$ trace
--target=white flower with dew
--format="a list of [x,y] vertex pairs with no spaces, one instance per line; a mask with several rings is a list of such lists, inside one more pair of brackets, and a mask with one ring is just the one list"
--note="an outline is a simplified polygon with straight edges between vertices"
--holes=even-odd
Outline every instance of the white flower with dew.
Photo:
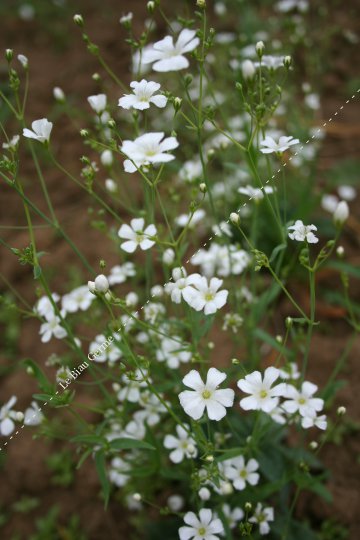
[[209,419],[219,421],[226,415],[226,407],[232,407],[234,400],[234,391],[231,389],[218,389],[218,387],[226,378],[226,374],[214,368],[210,368],[207,374],[206,383],[204,383],[198,371],[192,369],[183,379],[183,384],[193,390],[182,391],[179,395],[180,404],[188,415],[195,420],[199,420],[204,415],[205,408]]

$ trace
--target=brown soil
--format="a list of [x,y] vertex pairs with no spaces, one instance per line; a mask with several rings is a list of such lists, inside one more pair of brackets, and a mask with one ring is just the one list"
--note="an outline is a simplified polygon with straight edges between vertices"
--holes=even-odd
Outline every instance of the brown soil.
[[[98,479],[92,463],[85,464],[77,473],[72,488],[60,488],[51,484],[51,477],[44,461],[52,453],[68,446],[62,441],[32,440],[32,430],[26,430],[9,443],[4,480],[0,483],[1,505],[6,510],[23,495],[38,497],[41,501],[39,508],[27,515],[14,516],[2,530],[2,538],[10,539],[15,530],[25,539],[34,531],[34,519],[44,515],[52,505],[59,504],[62,524],[73,513],[79,514],[84,528],[91,540],[128,539],[129,535],[122,508],[113,501],[106,513],[100,500]],[[1,51],[10,46],[29,57],[31,68],[30,119],[46,116],[53,104],[52,87],[59,85],[70,96],[77,94],[83,103],[87,96],[100,91],[100,87],[90,78],[93,71],[101,72],[95,59],[88,54],[71,19],[71,12],[66,23],[67,40],[55,43],[49,31],[35,21],[21,22],[15,15],[2,22],[0,35]],[[327,444],[322,452],[322,458],[331,471],[328,487],[335,498],[331,506],[307,496],[301,502],[300,515],[320,521],[331,517],[350,528],[349,540],[357,540],[360,523],[360,476],[357,470],[360,442],[358,431],[349,431],[344,434],[341,445]],[[110,266],[116,262],[116,256],[104,242],[103,236],[89,226],[89,218],[84,210],[90,203],[88,195],[48,166],[44,168],[47,183],[59,220],[95,269],[103,256]],[[145,17],[145,1],[120,2],[113,0],[102,1],[101,16],[97,2],[79,0],[71,6],[73,13],[77,11],[86,14],[88,32],[101,47],[107,60],[116,72],[128,72],[128,50],[124,43],[125,31],[120,25],[106,23],[117,21],[122,12],[131,9],[139,20]],[[321,317],[327,333],[317,332],[313,342],[309,377],[321,386],[326,380],[342,351],[350,333],[341,313],[335,314],[326,303]],[[328,128],[319,166],[319,177],[325,177],[328,169],[339,159],[359,156],[359,102],[354,99]],[[354,66],[359,65],[359,59],[350,58],[347,43],[334,41],[333,69],[323,82],[322,108],[321,117],[326,121],[340,105],[348,94],[345,89],[347,81],[358,74],[353,73]],[[68,119],[61,117],[56,122],[53,141],[59,161],[66,159],[68,169],[79,172],[79,157],[84,151],[79,137],[74,139],[74,130]],[[340,391],[336,402],[347,406],[349,418],[359,421],[359,407],[357,396],[360,391],[360,377],[358,367],[360,344],[359,339],[354,345],[342,377],[347,380],[347,386]],[[49,229],[38,229],[36,235],[39,250],[47,252],[45,262],[65,270],[76,262],[75,256],[65,242]],[[24,321],[16,352],[16,358],[33,357],[43,365],[48,356],[61,346],[52,341],[49,345],[39,344],[38,325],[35,321]],[[34,303],[33,282],[30,268],[21,265],[1,246],[1,271],[30,304]],[[17,370],[2,379],[2,396],[19,395],[19,409],[27,406],[36,387],[22,370]],[[1,185],[1,225],[25,225],[22,209],[14,192]],[[354,260],[358,259],[359,233],[359,200],[352,208],[353,226],[347,229],[343,245]],[[27,190],[47,214],[39,185],[35,182],[31,160],[25,159],[24,176]],[[334,1],[332,20],[356,30],[356,19],[351,20],[346,7]],[[10,245],[19,248],[26,246],[29,241],[26,230],[12,230],[2,236]],[[56,282],[59,292],[64,292],[60,275]],[[2,365],[9,366],[12,360],[2,356]],[[306,305],[301,289],[293,285]],[[85,392],[79,393],[84,401],[90,399]],[[358,12],[359,1],[351,3]],[[80,128],[82,121],[75,119]],[[288,305],[281,308],[287,313]]]

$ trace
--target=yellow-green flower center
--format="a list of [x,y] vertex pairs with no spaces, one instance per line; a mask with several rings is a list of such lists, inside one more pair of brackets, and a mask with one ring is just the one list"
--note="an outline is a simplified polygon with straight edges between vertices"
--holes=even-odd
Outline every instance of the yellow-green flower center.
[[301,397],[298,401],[300,405],[304,405],[306,402],[305,398]]
[[205,294],[205,299],[208,303],[208,301],[212,301],[214,298],[214,294],[209,292]]
[[198,530],[198,534],[202,536],[204,536],[206,533],[206,529],[203,527],[202,527]]
[[211,393],[210,391],[206,389],[206,391],[205,389],[202,393],[202,397],[205,399],[209,399],[211,397]]
[[260,397],[261,399],[265,399],[268,395],[268,392],[265,390],[261,390],[260,393]]

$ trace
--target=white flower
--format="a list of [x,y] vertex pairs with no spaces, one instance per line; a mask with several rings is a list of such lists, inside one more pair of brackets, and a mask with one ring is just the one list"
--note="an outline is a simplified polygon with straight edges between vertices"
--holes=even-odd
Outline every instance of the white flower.
[[307,11],[309,5],[308,0],[280,0],[276,5],[276,9],[281,12],[288,12],[294,9],[298,9],[299,11],[303,12]]
[[306,381],[301,384],[301,389],[299,390],[292,385],[288,384],[284,394],[287,399],[282,405],[282,407],[287,413],[292,414],[298,412],[302,417],[315,416],[317,412],[322,410],[324,403],[323,399],[311,397],[314,395],[318,388],[314,383]]
[[93,294],[89,290],[87,284],[76,288],[72,291],[62,297],[62,307],[65,312],[75,313],[79,310],[86,311],[90,306],[94,299]]
[[35,401],[32,401],[30,407],[25,410],[24,419],[24,424],[33,426],[38,425],[41,423],[44,417],[38,405]]
[[238,189],[238,192],[249,197],[250,199],[256,201],[254,202],[258,202],[264,198],[264,193],[270,194],[274,192],[274,188],[270,186],[266,186],[262,188],[254,188],[250,185],[245,186]]
[[259,474],[255,471],[257,471],[259,467],[259,463],[254,459],[250,459],[246,464],[243,456],[239,456],[229,460],[224,461],[224,473],[227,478],[232,481],[234,488],[238,490],[244,490],[247,482],[254,487],[259,481]]
[[326,415],[322,415],[318,416],[315,414],[316,415],[311,415],[303,417],[301,421],[301,424],[304,429],[307,429],[312,427],[316,427],[322,430],[326,430],[327,426],[327,422]]
[[154,302],[148,302],[144,307],[143,309],[144,313],[144,319],[152,324],[154,324],[159,315],[164,315],[166,311],[164,305],[160,303]]
[[120,402],[126,400],[135,403],[139,402],[141,395],[141,389],[147,386],[146,378],[148,373],[143,373],[141,370],[137,369],[134,374],[130,377],[126,374],[122,375],[122,380],[125,386],[122,388],[116,388],[117,392],[117,397]]
[[133,253],[139,246],[141,250],[149,250],[156,242],[149,237],[153,237],[158,233],[154,224],[149,225],[144,229],[145,222],[143,218],[135,218],[131,220],[130,225],[124,224],[119,228],[118,235],[121,238],[126,239],[126,242],[122,243],[120,247],[128,253]]
[[260,150],[264,154],[276,152],[283,152],[288,149],[292,146],[299,143],[299,139],[295,139],[291,136],[280,136],[278,144],[271,136],[266,136],[264,140],[260,144],[261,147]]
[[171,296],[171,300],[176,303],[180,303],[182,298],[184,298],[184,292],[189,289],[192,289],[192,285],[197,281],[200,275],[195,273],[188,276],[186,271],[184,267],[177,267],[172,270],[172,277],[173,281],[165,284],[165,292]]
[[180,393],[179,396],[180,404],[188,415],[195,420],[199,419],[203,416],[205,408],[207,412],[209,419],[220,421],[226,414],[226,407],[232,407],[234,399],[234,391],[231,389],[220,389],[216,388],[226,379],[226,374],[221,372],[215,368],[209,368],[207,375],[206,383],[203,382],[199,373],[195,370],[191,370],[183,379],[183,384],[193,390],[187,390]]
[[126,281],[127,277],[131,277],[136,275],[135,267],[132,262],[127,262],[122,265],[117,265],[112,268],[108,277],[109,284],[112,286],[113,285],[122,283]]
[[153,44],[152,48],[143,52],[142,63],[146,64],[156,62],[152,65],[154,70],[160,72],[176,71],[187,68],[189,66],[189,62],[184,55],[185,53],[193,51],[198,46],[200,42],[199,38],[195,37],[197,31],[186,29],[182,29],[175,44],[172,36],[167,36],[163,39]]
[[168,137],[164,139],[164,132],[151,132],[140,136],[133,141],[125,140],[120,148],[121,152],[130,158],[124,161],[124,168],[126,172],[132,173],[142,166],[157,163],[165,163],[171,161],[176,158],[167,152],[176,148],[180,145],[175,137]]
[[105,109],[107,104],[107,96],[104,94],[99,94],[97,95],[93,95],[88,97],[87,99],[91,107],[98,115],[102,113]]
[[102,274],[101,274],[96,277],[94,282],[90,281],[88,281],[88,287],[90,292],[95,293],[95,292],[102,293],[106,293],[109,289],[109,284],[108,280],[106,276]]
[[17,398],[14,396],[12,396],[7,403],[2,406],[0,410],[0,435],[6,436],[10,435],[13,431],[15,427],[14,421],[21,421],[23,417],[22,413],[19,413],[13,410],[12,409],[16,402],[17,402]]
[[127,474],[130,470],[130,464],[126,462],[122,459],[118,457],[114,457],[111,462],[111,467],[109,471],[109,480],[118,487],[122,487],[125,486],[129,479],[129,475]]
[[267,535],[270,531],[270,527],[268,522],[274,520],[274,512],[273,508],[269,507],[263,508],[262,504],[258,503],[255,510],[254,514],[250,519],[249,517],[249,522],[254,523],[259,525],[259,529],[260,535]]
[[244,511],[240,508],[236,507],[238,508],[231,509],[229,505],[227,504],[223,504],[222,509],[223,512],[227,519],[230,529],[232,529],[236,527],[238,522],[242,520],[244,516]]
[[118,105],[125,109],[130,109],[131,107],[135,109],[142,110],[150,108],[151,103],[160,108],[164,108],[167,103],[167,98],[162,94],[152,95],[160,89],[160,84],[155,82],[143,79],[139,82],[134,81],[130,83],[130,87],[133,88],[133,94],[124,95],[123,97],[119,99]]
[[294,231],[288,234],[289,238],[293,240],[300,241],[306,241],[309,243],[317,243],[318,239],[312,231],[317,231],[317,227],[313,224],[309,225],[305,225],[301,220],[296,220],[294,225],[288,227],[288,230]]
[[177,512],[181,510],[183,508],[184,504],[184,498],[180,495],[176,495],[176,494],[168,497],[167,502],[168,506],[173,512]]
[[337,196],[335,195],[330,194],[326,194],[322,196],[321,203],[322,208],[326,211],[332,213],[336,210],[339,200]]
[[134,418],[139,422],[147,423],[149,426],[153,426],[159,423],[161,419],[160,414],[167,412],[166,408],[157,396],[148,392],[141,393],[140,403],[145,409],[138,411],[134,414]]
[[[284,67],[284,56],[264,55],[261,59],[261,64],[262,68],[266,68],[270,70],[275,70]],[[259,68],[260,64],[260,62],[255,62],[254,64],[256,68]]]
[[108,338],[102,334],[96,336],[94,341],[91,342],[89,346],[89,355],[92,361],[101,363],[109,361],[110,365],[115,363],[117,361],[122,357],[122,353],[117,343],[121,340],[120,334],[114,333]]
[[54,123],[48,121],[46,118],[43,118],[38,120],[33,121],[31,125],[32,130],[25,128],[23,130],[23,137],[34,139],[42,143],[49,142],[51,131]]
[[60,102],[64,102],[65,100],[65,94],[63,90],[59,87],[54,87],[53,90],[53,95],[56,100]]
[[350,201],[354,200],[356,197],[356,190],[353,186],[347,185],[340,185],[337,190],[339,195],[343,200]]
[[220,540],[218,534],[223,534],[224,530],[222,523],[219,518],[214,518],[211,510],[203,508],[199,511],[199,516],[198,518],[194,512],[187,512],[184,517],[184,521],[187,526],[180,527],[179,532],[179,536],[180,540]]
[[196,224],[202,221],[206,214],[204,210],[202,209],[197,209],[194,213],[186,214],[182,214],[176,218],[175,219],[175,223],[180,227],[184,227],[188,226],[191,230],[192,229],[194,228]]
[[28,66],[28,59],[25,55],[21,54],[20,53],[17,57],[18,60],[22,65],[25,70]]
[[170,338],[166,336],[161,342],[160,348],[157,350],[156,355],[157,360],[161,362],[166,361],[168,367],[172,369],[176,369],[180,367],[180,363],[188,363],[191,358],[191,352],[188,350],[184,350],[184,346],[182,345],[178,336],[174,336]]
[[195,458],[197,454],[196,444],[193,438],[191,438],[186,430],[181,426],[177,424],[176,430],[178,437],[176,437],[173,435],[166,435],[164,440],[164,444],[165,448],[173,450],[172,451],[169,456],[171,461],[174,463],[180,463],[185,458]]
[[167,248],[164,252],[162,258],[163,263],[169,266],[174,262],[175,258],[175,253],[173,249],[171,248]]
[[279,369],[281,379],[286,380],[292,379],[293,380],[299,379],[301,374],[296,363],[294,362],[290,362],[290,363],[285,365],[284,367]]
[[[42,296],[35,305],[34,310],[35,313],[46,319],[52,318],[54,315],[54,308],[48,296]],[[55,304],[60,298],[60,296],[56,293],[52,293],[52,299]]]
[[229,246],[212,243],[209,250],[200,249],[191,259],[191,263],[194,265],[200,265],[203,274],[208,277],[212,277],[215,275],[226,277],[230,275],[240,275],[249,264],[251,259],[248,253],[234,245]]
[[8,149],[14,151],[15,151],[20,139],[20,136],[18,135],[14,135],[8,142],[4,142],[2,145],[3,150],[4,149]]
[[349,207],[346,201],[340,201],[337,206],[333,214],[333,219],[336,225],[343,225],[348,218],[350,213],[349,211]]
[[133,14],[132,12],[128,12],[128,13],[121,16],[119,20],[120,24],[126,25],[127,24],[131,22],[133,18]]
[[61,325],[61,319],[53,313],[53,316],[48,318],[47,321],[42,324],[40,328],[41,341],[44,343],[48,342],[51,338],[53,336],[58,339],[62,339],[67,336],[67,331]]
[[100,156],[100,160],[103,166],[107,167],[111,167],[111,166],[113,163],[113,155],[111,151],[112,150],[107,149],[103,151]]
[[228,292],[227,290],[218,291],[224,281],[214,277],[208,282],[207,277],[199,276],[195,279],[193,279],[193,283],[196,288],[193,287],[189,287],[184,290],[182,294],[184,299],[191,307],[197,311],[204,311],[205,315],[209,315],[214,313],[225,305],[227,300]]
[[254,63],[251,60],[247,59],[242,64],[241,68],[244,79],[252,79],[256,72],[256,70]]
[[274,367],[269,367],[265,369],[263,380],[260,371],[254,371],[253,373],[246,375],[244,379],[238,380],[237,385],[241,391],[251,395],[240,400],[240,406],[245,410],[261,410],[269,414],[279,403],[279,396],[284,396],[285,382],[272,387],[272,384],[279,378],[280,374],[279,370]]

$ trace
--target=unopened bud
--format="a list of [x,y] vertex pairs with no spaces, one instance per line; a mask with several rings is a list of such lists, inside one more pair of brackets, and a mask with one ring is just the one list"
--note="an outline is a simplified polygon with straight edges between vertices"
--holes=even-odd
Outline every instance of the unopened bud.
[[336,253],[339,258],[342,258],[344,256],[345,252],[345,250],[343,246],[338,246],[336,250]]
[[205,487],[203,487],[199,490],[198,494],[200,499],[204,501],[206,501],[210,499],[211,495],[211,493],[209,489]]
[[13,58],[13,49],[6,49],[5,52],[5,57],[8,62],[11,62]]
[[340,416],[344,416],[346,413],[346,407],[342,406],[341,406],[339,407],[338,407],[337,411],[337,415]]
[[240,217],[238,213],[234,212],[233,211],[230,215],[230,221],[235,225],[236,225],[240,224]]
[[212,463],[214,460],[214,456],[212,455],[208,455],[207,457],[206,455],[205,461],[210,462],[208,463]]
[[290,55],[286,55],[288,56],[285,56],[283,62],[285,67],[288,68],[289,68],[292,62],[292,57]]
[[109,128],[114,129],[116,127],[116,123],[114,119],[110,119],[107,124]]
[[278,343],[281,344],[283,343],[283,336],[279,335],[277,335],[276,338],[275,338]]
[[315,441],[311,441],[309,444],[309,448],[312,450],[316,450],[318,447],[318,443]]
[[64,102],[65,100],[65,95],[63,91],[60,87],[54,87],[53,90],[53,95],[56,101],[60,102]]
[[251,60],[247,59],[242,64],[242,74],[245,80],[246,79],[252,79],[255,74],[256,70],[254,63]]
[[75,14],[73,18],[74,23],[80,27],[83,27],[84,25],[84,20],[81,14]]
[[173,102],[173,106],[176,112],[178,112],[180,109],[182,105],[182,99],[179,97],[175,97]]
[[84,129],[81,129],[80,131],[80,135],[83,137],[87,137],[89,134],[88,130]]
[[196,3],[197,7],[198,7],[202,9],[206,8],[206,0],[197,0]]
[[238,365],[240,364],[240,360],[239,360],[235,358],[234,357],[231,361],[232,364],[234,365]]
[[340,201],[337,206],[334,212],[333,217],[334,223],[338,226],[342,226],[348,218],[349,216],[349,207],[346,201]]
[[100,81],[101,78],[99,73],[96,72],[92,74],[92,79],[97,82]]
[[290,317],[286,317],[285,322],[285,324],[286,328],[290,329],[293,325],[293,319]]
[[258,56],[260,59],[263,55],[263,54],[265,46],[263,42],[264,41],[260,41],[256,43],[255,49]]
[[199,186],[199,188],[202,193],[206,193],[207,190],[206,185],[205,183],[201,183]]
[[140,502],[142,498],[140,494],[138,493],[134,493],[132,497],[136,502]]
[[147,2],[147,9],[149,13],[153,13],[154,12],[156,5],[155,7],[155,3],[154,1],[151,1]]
[[215,346],[214,342],[211,341],[207,343],[209,344],[207,345],[210,350],[212,350],[216,347]]
[[252,504],[250,502],[246,502],[244,506],[246,512],[250,512],[252,509]]
[[34,369],[30,366],[29,365],[26,369],[26,373],[29,375],[33,376],[34,374]]

